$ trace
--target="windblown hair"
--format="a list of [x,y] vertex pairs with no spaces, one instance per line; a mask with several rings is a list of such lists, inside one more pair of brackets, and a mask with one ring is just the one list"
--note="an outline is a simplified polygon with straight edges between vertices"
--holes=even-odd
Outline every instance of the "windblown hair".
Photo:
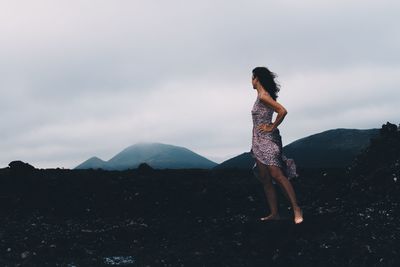
[[278,97],[277,94],[280,90],[280,85],[273,80],[278,76],[275,73],[271,72],[268,68],[264,67],[257,67],[252,70],[253,75],[258,78],[259,81],[264,88],[271,96],[275,101]]

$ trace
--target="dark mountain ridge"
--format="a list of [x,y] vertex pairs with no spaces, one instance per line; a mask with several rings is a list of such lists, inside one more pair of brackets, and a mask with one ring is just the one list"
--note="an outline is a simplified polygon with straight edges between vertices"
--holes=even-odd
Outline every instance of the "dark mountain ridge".
[[[311,135],[297,140],[283,147],[283,153],[289,158],[293,158],[299,168],[338,168],[345,167],[350,164],[356,155],[369,144],[370,139],[379,135],[379,129],[368,129],[364,130],[358,129],[350,129],[338,128]],[[224,162],[213,168],[218,169],[236,168],[241,169],[249,169],[253,166],[254,162],[249,152],[245,152]]]
[[123,150],[114,156],[109,161],[104,161],[96,157],[93,157],[75,167],[74,169],[91,169],[120,170],[133,169],[138,167],[140,163],[145,163],[156,169],[175,169],[198,168],[210,169],[218,164],[188,149],[183,147],[160,143],[155,143],[141,142],[128,147]]
[[[138,143],[124,149],[109,160],[105,161],[97,157],[93,157],[78,165],[75,169],[88,169],[123,170],[137,168],[140,163],[145,163],[154,168],[161,169],[185,169],[189,168],[220,169],[251,169],[254,163],[254,160],[248,151],[225,161],[220,164],[211,161],[206,158],[191,151],[187,148],[159,143]],[[308,136],[297,140],[283,147],[283,151],[286,156],[295,160],[296,164],[299,168],[339,168],[348,166],[357,154],[369,144],[370,139],[376,137],[379,133],[379,129],[353,129],[337,128]]]

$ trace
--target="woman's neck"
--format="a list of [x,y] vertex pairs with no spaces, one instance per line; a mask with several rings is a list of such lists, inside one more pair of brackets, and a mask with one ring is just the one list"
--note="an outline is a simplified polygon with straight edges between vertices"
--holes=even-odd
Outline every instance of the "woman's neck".
[[256,88],[257,91],[259,96],[260,96],[267,91],[261,86],[263,85],[257,85]]

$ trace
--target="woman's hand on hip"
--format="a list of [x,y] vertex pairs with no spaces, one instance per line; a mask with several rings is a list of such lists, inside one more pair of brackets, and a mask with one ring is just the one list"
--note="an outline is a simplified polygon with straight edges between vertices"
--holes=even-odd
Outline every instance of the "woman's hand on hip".
[[274,124],[270,123],[268,124],[261,124],[258,126],[258,130],[261,132],[272,132],[274,130],[273,125]]

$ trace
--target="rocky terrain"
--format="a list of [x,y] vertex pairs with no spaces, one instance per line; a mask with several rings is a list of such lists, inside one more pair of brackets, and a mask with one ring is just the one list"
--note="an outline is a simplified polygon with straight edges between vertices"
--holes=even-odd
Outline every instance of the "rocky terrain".
[[294,224],[289,204],[278,187],[278,195],[282,220],[275,222],[261,222],[257,219],[268,214],[267,202],[261,185],[249,170],[205,170],[199,169],[157,170],[143,164],[137,169],[122,171],[48,169],[39,170],[21,162],[12,162],[8,168],[0,169],[0,266],[347,266],[399,266],[400,210],[399,206],[400,144],[399,128],[395,125],[388,123],[380,128],[380,134],[347,168],[331,169],[299,169],[300,176],[291,180],[297,193],[299,203],[304,212],[304,222],[298,226]]

